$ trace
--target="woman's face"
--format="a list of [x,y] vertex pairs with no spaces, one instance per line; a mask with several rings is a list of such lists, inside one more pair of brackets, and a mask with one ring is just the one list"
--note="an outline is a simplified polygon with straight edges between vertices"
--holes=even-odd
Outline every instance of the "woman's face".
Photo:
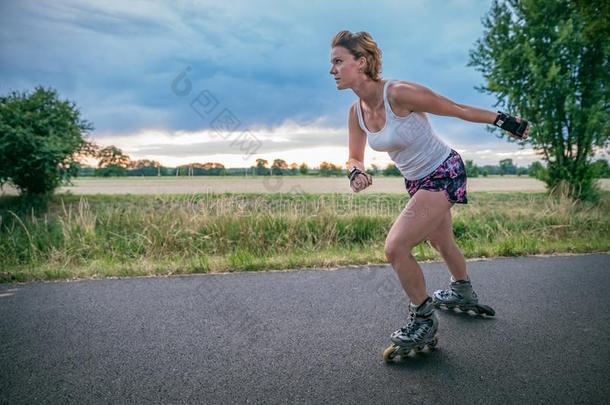
[[363,73],[359,72],[360,67],[364,68],[365,59],[363,56],[361,61],[356,60],[349,52],[347,49],[341,46],[331,48],[331,69],[329,73],[335,78],[337,89],[342,89],[351,88],[357,81],[361,80]]

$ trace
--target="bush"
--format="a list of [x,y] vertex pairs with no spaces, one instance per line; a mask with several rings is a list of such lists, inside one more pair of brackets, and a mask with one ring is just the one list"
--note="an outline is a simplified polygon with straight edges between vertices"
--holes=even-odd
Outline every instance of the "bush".
[[83,139],[82,134],[93,129],[92,124],[80,119],[80,113],[74,104],[68,101],[59,100],[57,92],[51,89],[47,90],[38,86],[32,94],[13,92],[7,96],[0,97],[0,185],[10,182],[26,197],[35,195],[40,196],[49,195],[64,182],[77,175],[80,165],[77,159],[78,155],[87,155],[95,149],[94,144]]

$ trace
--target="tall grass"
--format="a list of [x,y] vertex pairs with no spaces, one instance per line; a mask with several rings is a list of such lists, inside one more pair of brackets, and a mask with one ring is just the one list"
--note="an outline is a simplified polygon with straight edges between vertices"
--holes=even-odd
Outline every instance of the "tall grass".
[[[16,281],[94,277],[252,270],[385,262],[383,244],[388,231],[408,200],[403,194],[233,194],[225,193],[164,196],[84,196],[62,195],[54,197],[44,215],[18,214],[12,209],[17,197],[6,197],[0,200],[0,281]],[[470,205],[453,207],[454,234],[466,257],[486,257],[561,252],[610,251],[610,192],[605,192],[598,203],[578,203],[564,197],[549,197],[542,193],[470,193]],[[425,242],[413,250],[418,259],[437,259],[441,257]]]

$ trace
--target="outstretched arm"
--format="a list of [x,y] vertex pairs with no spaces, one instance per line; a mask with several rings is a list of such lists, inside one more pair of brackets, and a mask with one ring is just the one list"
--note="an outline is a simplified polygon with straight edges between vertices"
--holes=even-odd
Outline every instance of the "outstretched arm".
[[[435,92],[424,86],[415,83],[405,82],[401,82],[393,86],[394,98],[400,106],[412,111],[427,112],[437,115],[446,116],[450,116],[473,122],[491,124],[496,124],[499,117],[498,113],[483,109],[455,102]],[[511,136],[521,139],[526,139],[529,132],[529,125],[523,133],[522,138],[514,133],[509,132]],[[517,123],[521,122],[520,117],[514,117]]]

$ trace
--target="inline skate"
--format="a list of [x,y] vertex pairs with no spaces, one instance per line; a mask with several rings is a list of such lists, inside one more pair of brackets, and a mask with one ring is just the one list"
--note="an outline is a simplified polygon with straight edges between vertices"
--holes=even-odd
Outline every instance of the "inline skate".
[[411,303],[409,306],[409,316],[407,325],[399,329],[391,334],[392,345],[384,350],[383,357],[386,362],[392,362],[396,358],[405,359],[411,351],[418,352],[422,351],[427,345],[430,351],[435,348],[438,342],[438,337],[436,333],[438,328],[438,323],[431,297],[427,297],[425,301],[418,306]]
[[439,308],[451,309],[458,308],[462,311],[467,312],[472,311],[478,315],[485,315],[494,316],[495,312],[491,307],[484,305],[478,303],[478,298],[472,287],[470,279],[456,281],[452,275],[451,279],[450,288],[445,290],[438,290],[433,293],[433,305]]

